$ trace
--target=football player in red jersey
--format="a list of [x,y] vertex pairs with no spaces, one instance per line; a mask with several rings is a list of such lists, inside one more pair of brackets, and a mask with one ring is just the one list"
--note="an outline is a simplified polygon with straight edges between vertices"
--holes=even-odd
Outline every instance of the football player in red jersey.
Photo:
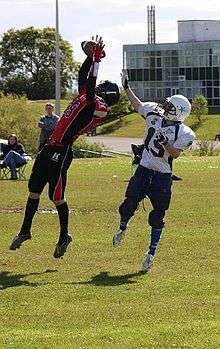
[[100,61],[104,57],[103,52],[104,44],[102,38],[97,37],[91,54],[88,55],[81,67],[79,73],[78,84],[79,94],[69,105],[62,115],[53,132],[49,140],[38,154],[36,158],[28,184],[29,191],[29,195],[26,206],[24,218],[20,231],[13,240],[10,246],[10,250],[15,250],[21,246],[24,241],[31,239],[31,230],[32,220],[38,208],[40,196],[46,184],[49,183],[49,197],[54,203],[58,212],[60,227],[60,236],[55,248],[54,257],[59,258],[63,256],[72,238],[68,233],[68,222],[69,212],[68,205],[64,197],[64,193],[66,185],[67,171],[71,163],[73,156],[71,147],[74,141],[82,134],[87,132],[103,122],[106,116],[110,106],[118,102],[120,95],[117,84],[106,81],[96,86],[96,82]]

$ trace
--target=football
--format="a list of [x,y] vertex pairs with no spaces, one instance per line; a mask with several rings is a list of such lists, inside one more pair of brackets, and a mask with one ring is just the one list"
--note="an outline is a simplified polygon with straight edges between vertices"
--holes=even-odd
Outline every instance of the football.
[[[81,44],[82,49],[87,56],[92,57],[93,53],[94,46],[96,45],[96,42],[91,40],[92,41],[83,41]],[[104,58],[105,56],[106,55],[104,49],[102,52],[102,57],[100,58]]]

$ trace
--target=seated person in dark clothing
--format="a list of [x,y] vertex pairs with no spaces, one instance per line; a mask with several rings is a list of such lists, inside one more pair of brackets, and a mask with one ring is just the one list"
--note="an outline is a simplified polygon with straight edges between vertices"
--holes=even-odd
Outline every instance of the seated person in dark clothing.
[[27,154],[25,152],[23,145],[20,143],[18,143],[17,137],[15,134],[11,134],[8,138],[8,144],[4,144],[2,147],[3,155],[3,164],[10,168],[11,175],[11,179],[14,180],[18,180],[16,167],[18,167],[26,163],[27,162],[26,158]]

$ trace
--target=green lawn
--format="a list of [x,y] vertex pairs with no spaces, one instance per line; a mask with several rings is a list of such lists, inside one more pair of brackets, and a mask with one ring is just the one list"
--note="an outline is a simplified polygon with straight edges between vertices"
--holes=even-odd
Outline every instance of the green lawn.
[[[120,120],[113,122],[110,124],[102,126],[99,130],[99,134],[105,134],[110,136],[129,137],[138,137],[142,138],[145,130],[145,122],[143,118],[136,113],[131,114],[125,117]],[[220,115],[208,115],[202,125],[195,131],[196,133],[197,139],[202,140],[214,140],[216,134],[220,134]],[[186,124],[191,127],[193,123],[192,116],[186,120]]]
[[[121,121],[116,121],[103,126],[99,128],[97,132],[106,134],[110,136],[131,137],[138,137],[142,138],[145,128],[145,121],[136,113],[134,113],[122,118]],[[197,139],[202,140],[209,140],[214,139],[216,134],[220,133],[220,115],[207,115],[206,119],[200,128],[196,132]],[[38,101],[30,101],[32,106],[33,116],[37,121],[40,116],[44,114],[44,109],[46,101],[40,100]],[[68,104],[68,100],[61,100],[61,113],[65,109]],[[192,118],[189,118],[186,123],[189,126],[191,126],[193,122]],[[52,99],[51,102],[56,103]]]
[[[173,200],[167,218],[166,229],[158,251],[152,273],[148,275],[142,275],[138,273],[149,239],[149,228],[146,224],[147,214],[141,207],[132,221],[123,245],[117,249],[112,249],[111,240],[118,223],[117,208],[123,197],[127,181],[131,173],[129,159],[105,159],[75,160],[70,170],[66,195],[72,212],[70,216],[70,230],[74,238],[74,242],[63,260],[54,260],[52,255],[58,234],[57,214],[36,214],[33,229],[33,240],[24,244],[19,251],[9,252],[8,246],[12,238],[18,230],[23,216],[20,211],[24,206],[27,193],[27,182],[1,181],[0,219],[1,223],[0,318],[0,348],[16,348],[103,349],[179,348],[216,349],[220,346],[218,317],[219,301],[218,293],[219,257],[218,241],[220,209],[220,168],[219,157],[195,157],[183,156],[175,163],[175,173],[183,177],[183,181],[175,183],[173,189]],[[40,208],[53,208],[44,192]],[[147,200],[145,204],[147,212],[149,208]],[[17,213],[11,213],[12,209],[17,209]]]

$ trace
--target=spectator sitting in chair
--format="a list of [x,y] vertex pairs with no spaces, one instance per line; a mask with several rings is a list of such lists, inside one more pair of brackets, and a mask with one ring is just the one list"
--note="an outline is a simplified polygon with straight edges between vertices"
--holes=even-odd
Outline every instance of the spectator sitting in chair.
[[39,145],[38,150],[40,151],[47,142],[53,131],[59,119],[59,116],[55,115],[54,110],[54,105],[50,103],[47,103],[45,106],[45,110],[46,114],[39,119],[38,125],[41,129],[39,140]]
[[18,179],[17,175],[17,171],[16,168],[23,165],[27,162],[26,158],[27,154],[25,153],[24,146],[20,143],[18,143],[17,137],[15,134],[11,134],[8,138],[8,144],[4,144],[2,148],[3,154],[3,164],[8,167],[10,168],[11,176],[10,180],[16,180]]

